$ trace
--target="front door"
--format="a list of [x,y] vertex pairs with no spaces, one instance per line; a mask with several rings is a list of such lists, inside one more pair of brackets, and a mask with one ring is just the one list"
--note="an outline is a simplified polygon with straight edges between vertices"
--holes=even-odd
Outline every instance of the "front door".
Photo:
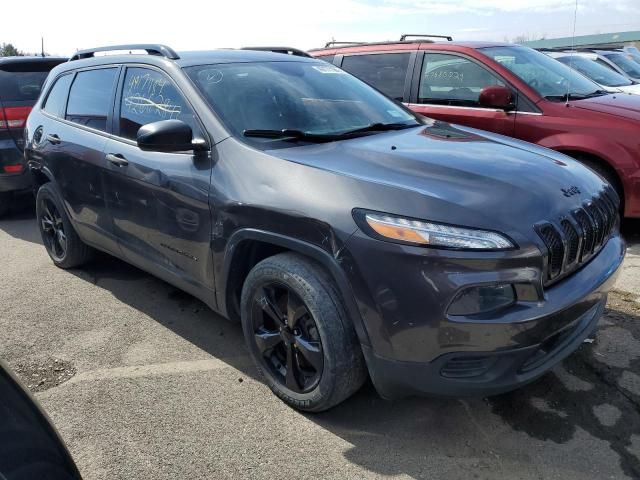
[[408,106],[414,111],[428,117],[510,136],[514,135],[515,115],[499,109],[482,107],[479,103],[480,92],[485,87],[498,85],[505,86],[505,82],[484,67],[469,58],[460,55],[447,53],[425,53],[423,59],[416,92],[412,96],[412,102]]
[[114,123],[117,137],[106,142],[105,154],[110,163],[107,178],[107,204],[113,219],[115,232],[124,255],[130,261],[192,293],[201,294],[203,289],[213,288],[210,248],[211,221],[208,202],[211,168],[210,152],[189,152],[169,153],[141,151],[135,141],[138,130],[141,126],[161,120],[178,119],[187,122],[192,128],[196,137],[202,137],[202,129],[190,105],[172,81],[162,72],[150,68],[128,67],[124,73],[119,90]]

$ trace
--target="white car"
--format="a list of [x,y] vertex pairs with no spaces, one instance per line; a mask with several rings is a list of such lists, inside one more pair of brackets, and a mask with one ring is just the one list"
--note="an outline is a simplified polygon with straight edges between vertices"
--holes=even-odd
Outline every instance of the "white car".
[[561,52],[545,52],[546,54],[567,65],[600,85],[603,89],[613,93],[623,92],[636,94],[640,94],[640,83],[637,83],[610,68],[607,62],[600,58],[599,54],[592,52],[570,51],[565,51]]

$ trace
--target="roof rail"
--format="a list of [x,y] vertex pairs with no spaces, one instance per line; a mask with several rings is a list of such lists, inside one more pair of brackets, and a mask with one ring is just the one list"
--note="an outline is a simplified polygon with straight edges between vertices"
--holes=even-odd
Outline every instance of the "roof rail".
[[400,41],[406,41],[407,37],[411,37],[430,38],[440,38],[445,39],[448,41],[453,41],[453,38],[450,36],[437,35],[421,34],[402,34],[400,38]]
[[368,43],[366,42],[355,42],[335,41],[331,41],[326,43],[324,48],[330,48],[328,47],[343,45],[343,46],[352,45],[364,45]]
[[126,44],[124,45],[120,45],[100,47],[82,50],[77,51],[70,59],[70,61],[94,57],[95,53],[102,52],[126,50],[145,50],[150,55],[162,56],[169,59],[175,60],[181,58],[174,50],[167,46],[160,44]]
[[311,55],[304,51],[296,48],[280,46],[272,47],[267,46],[263,47],[242,47],[241,50],[265,51],[303,57],[307,57],[311,58]]

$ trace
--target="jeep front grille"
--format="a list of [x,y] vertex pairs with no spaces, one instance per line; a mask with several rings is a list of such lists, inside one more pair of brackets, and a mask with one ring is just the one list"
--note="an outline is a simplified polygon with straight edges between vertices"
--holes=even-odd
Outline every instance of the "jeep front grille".
[[608,187],[604,192],[584,204],[582,208],[576,209],[560,219],[556,222],[541,222],[536,228],[547,249],[547,261],[545,269],[545,286],[551,285],[578,269],[596,255],[608,240],[617,222],[619,204],[616,194]]

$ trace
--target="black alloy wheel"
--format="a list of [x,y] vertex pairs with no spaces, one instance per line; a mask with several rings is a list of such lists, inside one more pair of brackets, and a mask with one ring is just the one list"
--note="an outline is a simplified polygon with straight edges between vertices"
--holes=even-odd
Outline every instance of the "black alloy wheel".
[[63,220],[55,205],[48,199],[43,200],[43,209],[40,220],[45,246],[51,255],[56,260],[61,261],[65,258],[67,251],[67,236],[65,232]]
[[305,393],[314,389],[320,383],[324,366],[324,354],[319,331],[315,321],[309,310],[299,296],[284,284],[273,282],[269,282],[258,288],[253,298],[252,312],[254,332],[253,338],[263,366],[269,370],[278,382],[293,392]]

